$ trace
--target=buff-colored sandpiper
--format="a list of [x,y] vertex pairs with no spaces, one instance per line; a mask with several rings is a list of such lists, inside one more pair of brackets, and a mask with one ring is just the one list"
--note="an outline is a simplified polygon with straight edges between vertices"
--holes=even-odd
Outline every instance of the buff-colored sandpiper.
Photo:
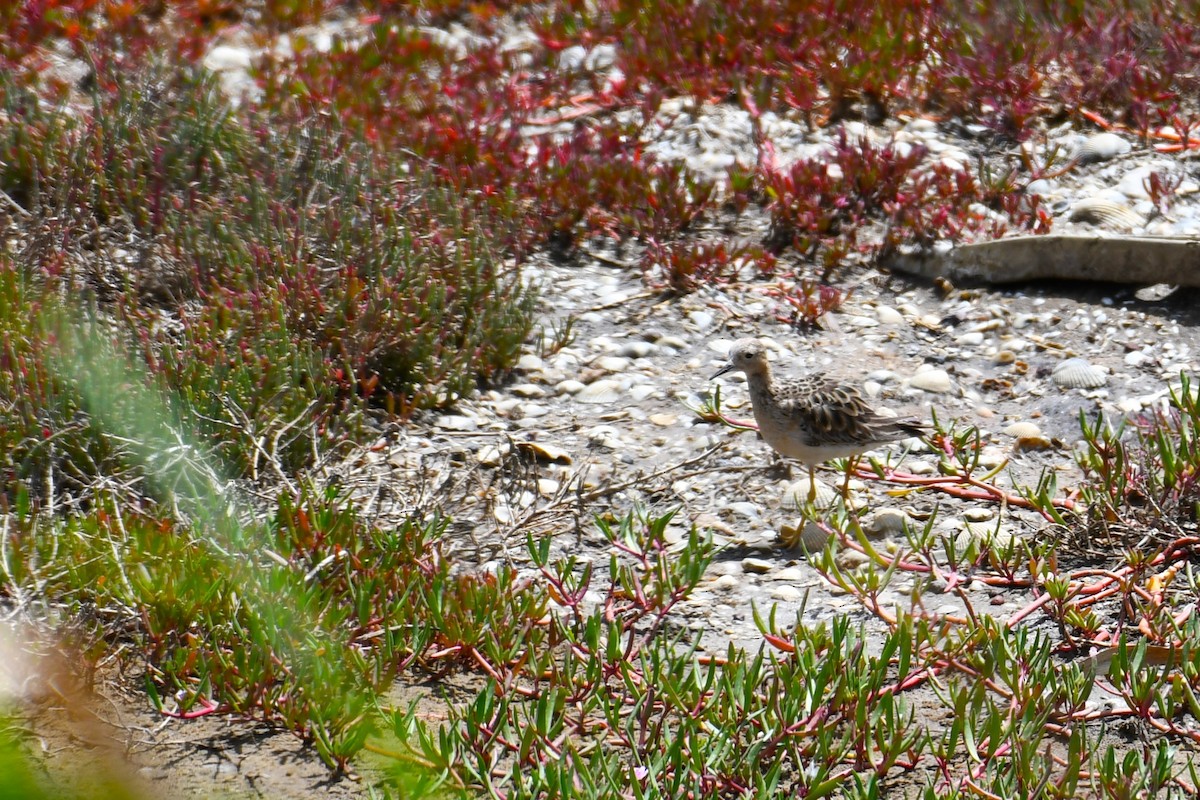
[[[874,410],[854,387],[836,383],[818,374],[794,380],[774,380],[764,343],[757,339],[747,338],[735,342],[729,352],[729,363],[711,377],[715,378],[733,371],[745,372],[747,379],[754,417],[762,437],[774,450],[786,457],[794,458],[808,467],[810,481],[809,502],[816,499],[815,469],[817,465],[836,458],[853,458],[881,444],[905,438],[923,436],[922,426],[914,420],[884,417]],[[847,469],[843,492],[846,496],[851,469]]]

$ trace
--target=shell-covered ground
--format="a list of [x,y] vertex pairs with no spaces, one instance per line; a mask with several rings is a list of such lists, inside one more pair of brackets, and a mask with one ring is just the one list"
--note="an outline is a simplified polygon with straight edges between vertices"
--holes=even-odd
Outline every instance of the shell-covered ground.
[[[869,262],[842,270],[833,283],[846,295],[840,306],[810,325],[797,325],[784,296],[795,290],[794,270],[765,275],[749,262],[736,279],[683,294],[662,291],[640,267],[638,246],[591,249],[595,243],[565,259],[547,250],[523,266],[524,279],[540,286],[543,341],[531,343],[509,381],[463,401],[451,413],[419,414],[409,425],[380,427],[377,438],[343,460],[319,466],[316,477],[348,487],[362,508],[384,521],[435,502],[453,518],[454,552],[465,569],[490,569],[505,561],[526,567],[526,534],[553,531],[558,553],[606,564],[609,544],[596,530],[593,517],[639,507],[658,513],[677,508],[670,535],[682,547],[692,526],[710,531],[723,547],[698,590],[674,611],[677,623],[705,632],[704,647],[718,654],[731,642],[751,649],[763,646],[753,611],[776,605],[779,618],[817,622],[848,613],[872,623],[856,599],[830,586],[783,533],[808,526],[796,502],[806,472],[776,457],[753,431],[737,431],[698,412],[720,391],[722,412],[735,419],[751,417],[744,383],[734,376],[711,380],[734,340],[751,335],[766,340],[780,375],[824,374],[859,388],[877,407],[948,429],[979,431],[979,464],[997,486],[1017,492],[1053,472],[1064,498],[1079,480],[1080,416],[1117,421],[1159,407],[1182,376],[1197,372],[1200,320],[1195,290],[1120,284],[1038,283],[996,287],[936,285],[885,273]],[[80,705],[47,695],[32,719],[49,770],[69,777],[78,747],[100,761],[127,761],[154,792],[282,797],[355,796],[365,791],[352,777],[333,780],[314,753],[293,737],[230,721],[181,722],[157,717],[111,673],[100,696]],[[1056,151],[1075,166],[1029,186],[1053,216],[1055,233],[1197,235],[1200,230],[1194,173],[1186,160],[1156,152],[1118,134],[1093,135],[1064,124],[1027,145],[1037,159]],[[1052,526],[1031,510],[863,477],[850,480],[850,502],[881,544],[898,535],[904,521],[933,524],[945,537],[1049,535]],[[900,148],[922,146],[929,164],[1003,169],[1021,154],[968,126],[913,118],[813,132],[800,121],[769,115],[762,125],[780,162],[828,157],[839,134]],[[728,105],[668,103],[645,135],[647,152],[717,175],[733,163],[755,164],[756,148],[747,114]],[[691,231],[697,242],[758,243],[770,234],[766,215],[752,207]],[[938,459],[927,444],[909,442],[880,448],[870,456],[914,476],[936,475]],[[966,590],[975,607],[1011,614],[1027,597],[971,584]],[[1155,174],[1177,177],[1176,201],[1166,212],[1152,200],[1147,181]],[[208,62],[237,86],[237,42],[222,42]],[[962,597],[933,591],[922,599],[932,612],[958,613]],[[827,466],[818,476],[830,489],[840,486],[843,474]],[[904,604],[909,583],[897,582],[885,600]],[[863,557],[848,549],[839,556],[849,570]]]

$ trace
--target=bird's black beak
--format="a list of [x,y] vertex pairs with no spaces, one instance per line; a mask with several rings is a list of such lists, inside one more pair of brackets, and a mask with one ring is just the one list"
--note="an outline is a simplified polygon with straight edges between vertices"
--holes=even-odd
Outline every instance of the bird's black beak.
[[729,372],[735,368],[732,364],[727,364],[720,369],[710,377],[710,380],[716,379],[716,378]]

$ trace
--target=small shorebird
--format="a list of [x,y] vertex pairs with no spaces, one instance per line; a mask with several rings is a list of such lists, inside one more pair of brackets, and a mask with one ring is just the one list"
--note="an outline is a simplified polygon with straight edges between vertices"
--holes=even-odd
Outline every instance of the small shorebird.
[[[746,375],[755,420],[763,439],[781,455],[795,459],[808,466],[810,481],[809,502],[816,500],[815,466],[837,458],[853,458],[881,444],[909,437],[919,437],[925,432],[915,420],[890,418],[880,415],[870,407],[856,388],[836,383],[820,375],[813,375],[798,379],[777,381],[773,379],[764,344],[758,339],[746,338],[735,342],[729,353],[729,363],[713,375],[713,379],[730,372],[741,371]],[[847,470],[843,487],[843,498],[847,493],[852,466]]]

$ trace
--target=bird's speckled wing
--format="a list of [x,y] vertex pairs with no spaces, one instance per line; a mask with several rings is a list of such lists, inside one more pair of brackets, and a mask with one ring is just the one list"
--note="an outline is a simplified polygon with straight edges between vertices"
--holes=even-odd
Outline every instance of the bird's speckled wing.
[[919,426],[908,421],[879,416],[870,406],[856,387],[839,384],[820,376],[810,376],[776,385],[775,392],[781,411],[792,420],[808,431],[815,443],[862,443],[881,442],[920,434]]

